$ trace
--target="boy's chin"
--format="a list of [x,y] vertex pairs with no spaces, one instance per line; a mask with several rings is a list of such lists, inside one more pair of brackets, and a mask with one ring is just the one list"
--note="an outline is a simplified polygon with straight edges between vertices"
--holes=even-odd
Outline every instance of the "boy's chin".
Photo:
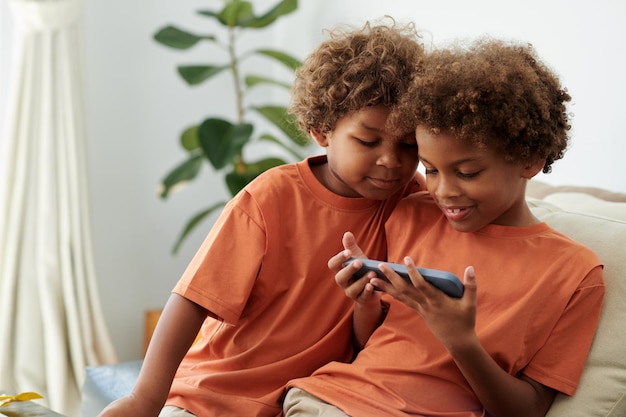
[[475,232],[483,228],[486,225],[480,224],[480,225],[470,222],[460,222],[452,221],[448,219],[448,221],[452,227],[454,229],[459,232],[464,233],[468,233]]

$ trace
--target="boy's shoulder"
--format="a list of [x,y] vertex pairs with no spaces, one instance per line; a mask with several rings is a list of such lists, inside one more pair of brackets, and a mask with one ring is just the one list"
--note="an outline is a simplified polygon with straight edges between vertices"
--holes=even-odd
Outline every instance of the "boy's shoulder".
[[417,228],[422,229],[431,227],[443,217],[443,214],[433,199],[427,191],[416,191],[401,198],[391,214],[387,222],[387,226],[388,230],[405,230]]
[[305,184],[311,182],[308,178],[313,176],[310,166],[311,161],[317,158],[308,158],[298,162],[284,164],[269,169],[265,171],[244,187],[244,191],[258,199],[275,199],[290,198],[295,194],[299,194],[306,187]]
[[443,214],[428,191],[426,191],[416,183],[416,184],[413,188],[412,192],[402,198],[398,204],[397,210],[398,212],[402,211],[406,214],[421,215],[432,217],[438,217]]
[[546,231],[545,235],[549,242],[548,245],[552,246],[552,252],[557,253],[561,252],[565,253],[569,253],[572,259],[584,260],[593,265],[603,265],[597,254],[592,249],[581,242],[562,232],[553,227],[548,222],[543,222],[546,226]]
[[283,164],[268,169],[260,174],[249,183],[246,185],[245,189],[249,190],[270,189],[282,186],[284,184],[288,184],[293,177],[298,175],[299,166],[305,163],[305,161],[299,161],[299,162]]

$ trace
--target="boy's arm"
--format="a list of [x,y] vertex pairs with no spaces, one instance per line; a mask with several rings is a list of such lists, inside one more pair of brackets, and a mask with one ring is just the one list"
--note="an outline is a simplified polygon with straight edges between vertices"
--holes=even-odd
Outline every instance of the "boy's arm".
[[377,278],[372,279],[371,283],[413,309],[422,317],[432,332],[450,353],[458,367],[489,414],[494,417],[544,417],[556,393],[553,389],[546,387],[524,376],[513,376],[500,367],[482,346],[475,332],[477,297],[477,286],[472,266],[465,269],[464,277],[465,292],[462,298],[456,299],[447,296],[442,292],[426,282],[415,269],[413,261],[408,256],[405,260],[413,285],[407,283],[386,265],[382,265],[381,269],[390,282]]
[[512,376],[502,369],[484,349],[476,338],[465,345],[461,344],[448,348],[458,367],[489,414],[495,417],[503,416],[510,417],[543,417],[547,412],[555,396],[556,391],[522,375],[518,377]]
[[352,275],[362,267],[361,262],[357,260],[344,268],[342,263],[351,257],[364,258],[366,257],[356,243],[352,232],[346,232],[342,239],[344,250],[330,259],[327,266],[336,273],[335,279],[340,288],[344,290],[346,296],[354,300],[353,323],[353,338],[356,350],[361,350],[373,332],[380,324],[384,318],[386,311],[381,299],[381,293],[375,291],[373,285],[369,283],[369,279],[375,275],[373,272],[355,281]]
[[142,417],[157,417],[166,401],[175,374],[183,358],[195,339],[203,322],[207,315],[207,310],[179,295],[172,293],[160,317],[146,354],[138,379],[131,394],[113,402],[100,413],[98,417],[126,417],[130,415]]

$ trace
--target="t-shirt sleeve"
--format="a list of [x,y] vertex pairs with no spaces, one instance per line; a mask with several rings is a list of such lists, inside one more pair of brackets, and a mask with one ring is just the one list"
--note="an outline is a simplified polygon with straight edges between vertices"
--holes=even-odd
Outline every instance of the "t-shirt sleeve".
[[265,251],[265,235],[262,214],[252,197],[247,192],[243,192],[228,203],[173,290],[173,292],[186,298],[206,308],[210,314],[232,325],[237,323],[254,285]]
[[576,290],[545,344],[534,356],[523,372],[528,377],[542,384],[550,387],[567,395],[573,395],[578,384],[597,326],[605,291],[602,266],[599,265],[592,269]]

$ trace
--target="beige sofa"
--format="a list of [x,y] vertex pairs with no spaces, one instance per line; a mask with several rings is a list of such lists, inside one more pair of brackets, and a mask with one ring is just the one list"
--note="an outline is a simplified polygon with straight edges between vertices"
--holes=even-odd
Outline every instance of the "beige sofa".
[[534,180],[529,183],[527,191],[528,201],[535,215],[558,230],[589,247],[598,255],[605,265],[605,280],[607,291],[599,325],[579,387],[573,397],[558,395],[546,417],[626,417],[626,194],[615,193],[597,188],[569,186],[554,187]]

